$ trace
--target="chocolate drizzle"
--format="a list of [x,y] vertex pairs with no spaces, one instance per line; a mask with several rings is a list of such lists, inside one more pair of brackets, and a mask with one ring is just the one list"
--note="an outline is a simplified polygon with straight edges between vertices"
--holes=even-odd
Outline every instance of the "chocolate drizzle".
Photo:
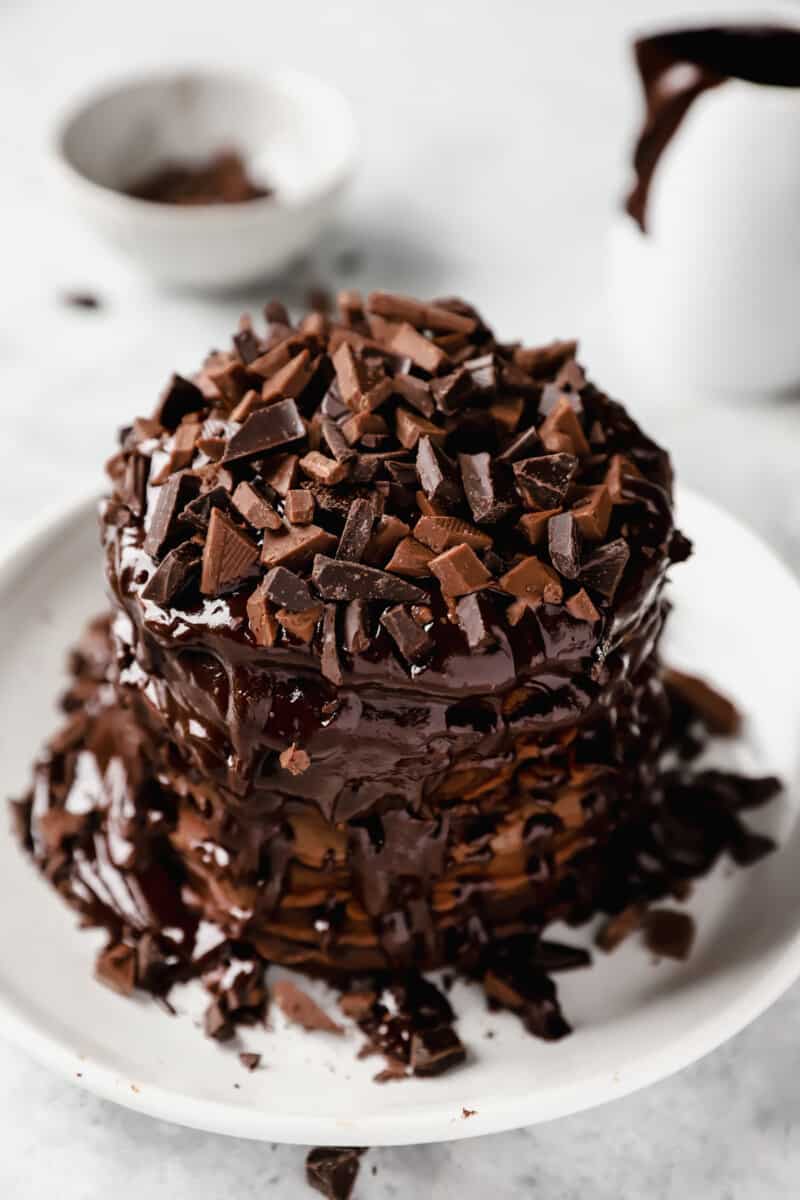
[[700,95],[730,79],[737,79],[763,86],[800,87],[800,30],[785,26],[764,24],[711,27],[673,31],[638,40],[635,44],[635,57],[643,87],[646,106],[645,122],[634,152],[635,184],[626,201],[626,210],[646,233],[648,196],[653,176],[661,156],[693,103]]

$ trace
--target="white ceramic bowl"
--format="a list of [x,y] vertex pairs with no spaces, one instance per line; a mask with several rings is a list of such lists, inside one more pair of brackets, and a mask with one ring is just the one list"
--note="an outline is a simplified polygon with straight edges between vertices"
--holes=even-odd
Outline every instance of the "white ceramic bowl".
[[[72,109],[60,124],[55,139],[56,174],[68,200],[88,224],[161,282],[173,285],[217,289],[252,283],[274,274],[311,244],[331,218],[353,172],[357,137],[351,110],[342,95],[319,80],[295,71],[282,70],[255,76],[225,70],[189,69],[130,79],[96,92]],[[276,190],[273,196],[235,204],[179,206],[142,200],[127,195],[124,190],[168,160],[205,161],[222,148],[233,147],[243,156],[251,179]]]

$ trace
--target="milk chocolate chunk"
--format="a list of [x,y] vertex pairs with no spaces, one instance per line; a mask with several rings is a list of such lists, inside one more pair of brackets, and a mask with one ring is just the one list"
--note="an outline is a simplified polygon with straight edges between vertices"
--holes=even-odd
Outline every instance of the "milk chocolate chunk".
[[[352,461],[356,457],[356,453],[351,447],[337,423],[328,416],[322,419],[322,436],[332,456],[337,462],[344,463]],[[365,414],[369,416],[375,416],[372,414]]]
[[433,648],[433,642],[427,633],[414,619],[408,609],[399,604],[388,609],[381,615],[380,622],[392,638],[403,657],[410,663],[416,663],[430,653]]
[[436,374],[447,361],[447,354],[408,323],[402,323],[389,343],[389,348],[393,353],[410,359],[412,363],[431,374]]
[[288,609],[293,612],[299,612],[312,607],[313,600],[307,584],[295,573],[282,566],[276,566],[266,574],[260,585],[263,594],[276,605]]
[[476,550],[487,550],[492,544],[490,536],[467,522],[457,517],[425,515],[418,520],[413,532],[416,539],[432,549],[435,553],[439,553],[453,546],[464,543]]
[[583,564],[580,571],[580,580],[583,585],[597,592],[611,602],[613,598],[630,557],[630,551],[627,543],[623,538],[619,538],[596,549]]
[[261,554],[261,561],[268,566],[287,565],[295,566],[307,562],[317,553],[332,549],[336,544],[336,538],[315,524],[304,526],[291,526],[282,533],[265,531]]
[[202,554],[201,548],[193,542],[184,542],[173,549],[166,555],[142,591],[142,597],[162,606],[175,600],[192,583],[199,577]]
[[386,570],[405,576],[421,578],[429,577],[431,573],[429,564],[435,552],[411,536],[401,540],[395,548],[391,558],[386,564]]
[[400,372],[394,375],[392,379],[392,386],[393,392],[401,397],[404,401],[423,415],[429,418],[433,416],[435,407],[429,382],[412,375]]
[[322,634],[322,647],[320,659],[320,667],[323,675],[336,686],[341,686],[343,678],[338,650],[337,623],[337,606],[333,604],[327,604],[324,611]]
[[388,318],[440,333],[457,332],[471,334],[477,327],[477,321],[473,318],[444,308],[435,304],[426,304],[409,297],[383,292],[372,292],[368,298],[367,307],[369,311]]
[[205,545],[203,550],[200,589],[204,595],[215,596],[234,587],[253,572],[258,559],[258,546],[218,508],[213,508],[211,515]]
[[293,399],[285,399],[252,413],[238,431],[231,437],[223,459],[224,463],[256,457],[268,451],[305,437],[306,428]]
[[568,599],[565,606],[572,617],[578,620],[593,623],[600,620],[600,615],[585,589],[581,589]]
[[220,395],[229,407],[235,405],[245,393],[248,387],[248,376],[241,363],[232,359],[225,363],[207,370],[207,376],[209,380],[218,390]]
[[285,454],[267,459],[263,464],[261,474],[265,483],[273,488],[278,495],[285,497],[293,487],[297,477],[297,473],[299,457],[295,454]]
[[265,494],[254,482],[244,481],[238,484],[231,498],[233,505],[254,529],[265,529],[276,530],[282,528],[282,521]]
[[609,919],[601,926],[595,938],[595,943],[599,948],[608,953],[612,952],[633,933],[641,929],[647,914],[647,906],[639,901],[627,906]]
[[560,575],[568,579],[576,579],[580,571],[580,545],[577,525],[573,513],[565,512],[551,517],[548,523],[548,545],[551,562]]
[[617,453],[612,456],[606,473],[605,484],[612,504],[623,504],[627,502],[627,498],[625,494],[627,481],[632,479],[641,478],[641,473],[635,465],[625,455]]
[[311,480],[330,486],[342,482],[349,473],[349,463],[335,460],[324,455],[317,451],[311,451],[299,460],[299,467]]
[[291,1023],[300,1024],[307,1031],[321,1031],[342,1035],[344,1028],[332,1020],[306,992],[289,980],[282,979],[273,984],[272,993],[275,1001]]
[[345,523],[336,552],[336,558],[356,562],[360,562],[369,543],[375,519],[375,510],[371,502],[365,498],[356,498],[350,505]]
[[479,524],[496,524],[510,515],[517,507],[517,499],[487,452],[482,452],[477,454],[459,454],[459,463],[465,494],[474,519]]
[[470,650],[479,653],[485,651],[496,644],[496,639],[489,626],[483,598],[475,593],[469,593],[459,599],[456,608],[459,625],[466,638]]
[[414,449],[423,435],[435,442],[443,442],[446,435],[444,431],[420,414],[400,406],[397,410],[395,416],[395,433],[398,441],[405,449],[410,450]]
[[155,558],[159,556],[176,530],[176,519],[185,505],[197,495],[200,486],[196,478],[184,472],[180,472],[173,475],[159,487],[143,546],[146,553]]
[[550,518],[559,514],[561,510],[557,508],[536,511],[524,514],[520,519],[517,526],[531,544],[536,547],[543,539],[547,531]]
[[600,540],[606,535],[610,521],[612,508],[609,492],[605,485],[600,485],[592,488],[590,493],[571,509],[581,535],[589,540]]
[[499,583],[504,590],[519,598],[536,602],[543,601],[550,604],[559,604],[563,597],[563,586],[557,573],[533,556],[525,558],[500,578]]
[[355,413],[343,420],[340,427],[342,435],[349,445],[353,446],[362,441],[364,437],[371,433],[380,435],[388,433],[389,428],[385,420],[380,414],[366,411]]
[[292,525],[308,525],[313,521],[315,506],[314,496],[310,491],[299,489],[290,489],[285,497],[284,510],[286,517]]
[[316,1147],[309,1151],[306,1158],[306,1175],[309,1185],[329,1200],[350,1200],[360,1166],[359,1159],[366,1152],[362,1149],[347,1147]]
[[416,459],[417,471],[421,487],[427,498],[433,502],[448,507],[458,505],[462,499],[462,492],[457,477],[454,464],[435,443],[429,436],[422,436],[419,440]]
[[580,457],[588,457],[591,451],[579,419],[568,397],[562,396],[546,417],[538,432],[543,445],[547,449],[552,451],[559,448],[552,444],[553,438],[563,434],[574,448],[572,452]]
[[392,393],[392,380],[386,376],[382,363],[374,359],[367,358],[364,352],[358,352],[347,342],[342,342],[333,353],[332,359],[341,398],[345,405],[354,412],[373,411],[381,406]]
[[258,587],[248,598],[246,608],[249,628],[257,645],[264,647],[274,646],[279,630],[278,622],[262,589]]
[[485,587],[491,580],[491,576],[473,550],[467,545],[463,543],[452,547],[431,560],[428,565],[431,571],[439,581],[443,592],[450,596],[458,597]]
[[711,732],[724,736],[734,736],[740,732],[742,721],[741,713],[733,703],[701,678],[670,668],[664,670],[664,682],[668,691],[683,700]]
[[95,976],[103,984],[124,996],[130,996],[133,992],[136,979],[136,956],[134,947],[122,942],[111,942],[98,956],[95,966]]
[[248,364],[248,370],[251,375],[257,375],[266,380],[275,376],[278,371],[289,363],[292,358],[304,348],[302,339],[295,332],[286,332],[266,350]]
[[424,601],[427,595],[422,589],[384,571],[356,563],[333,559],[317,553],[312,570],[312,580],[318,592],[324,599],[336,601],[367,600],[379,600],[400,604]]
[[655,955],[685,961],[688,957],[695,937],[695,927],[693,919],[689,914],[675,910],[656,908],[651,908],[645,917],[645,939],[647,946]]
[[310,644],[314,637],[319,621],[323,614],[323,606],[319,604],[313,604],[309,607],[300,611],[295,611],[288,608],[279,608],[275,615],[278,622],[286,631],[299,641],[305,644]]
[[270,404],[278,400],[297,397],[302,393],[314,374],[315,366],[312,362],[308,349],[304,349],[263,383],[260,397],[264,403]]
[[198,387],[192,382],[177,374],[173,374],[161,395],[154,417],[164,428],[171,431],[176,429],[184,417],[188,414],[198,412],[207,407],[207,401]]
[[557,453],[514,462],[513,467],[517,490],[526,506],[532,509],[552,509],[562,506],[568,488],[578,470],[578,458],[571,454]]

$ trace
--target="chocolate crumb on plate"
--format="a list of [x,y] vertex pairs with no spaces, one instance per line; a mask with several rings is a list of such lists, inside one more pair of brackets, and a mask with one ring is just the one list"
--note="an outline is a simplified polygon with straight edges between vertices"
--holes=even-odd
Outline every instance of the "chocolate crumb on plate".
[[651,908],[647,913],[644,925],[646,945],[657,957],[667,957],[683,962],[688,958],[695,936],[695,924],[690,914],[665,908]]
[[343,1027],[332,1020],[307,993],[289,980],[282,979],[273,984],[272,989],[273,998],[290,1022],[300,1025],[308,1031],[325,1032],[340,1035],[344,1033]]

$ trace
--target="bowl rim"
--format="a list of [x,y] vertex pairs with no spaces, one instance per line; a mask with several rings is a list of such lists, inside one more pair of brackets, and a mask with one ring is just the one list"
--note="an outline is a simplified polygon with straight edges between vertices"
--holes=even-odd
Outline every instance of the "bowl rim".
[[[216,222],[263,220],[269,215],[286,214],[313,206],[341,190],[354,173],[359,144],[359,136],[353,108],[343,91],[320,76],[292,67],[281,66],[263,71],[234,65],[189,62],[175,66],[147,68],[109,76],[76,92],[68,99],[51,125],[48,140],[49,157],[54,168],[67,183],[104,204],[116,204],[138,220],[163,222],[168,221],[185,226]],[[286,90],[289,86],[315,93],[336,110],[335,119],[341,122],[344,148],[340,164],[295,200],[286,201],[279,193],[232,203],[211,203],[185,206],[143,199],[93,179],[77,166],[67,151],[66,142],[70,129],[90,110],[126,90],[194,77],[215,80],[233,80],[261,90],[271,86]]]

